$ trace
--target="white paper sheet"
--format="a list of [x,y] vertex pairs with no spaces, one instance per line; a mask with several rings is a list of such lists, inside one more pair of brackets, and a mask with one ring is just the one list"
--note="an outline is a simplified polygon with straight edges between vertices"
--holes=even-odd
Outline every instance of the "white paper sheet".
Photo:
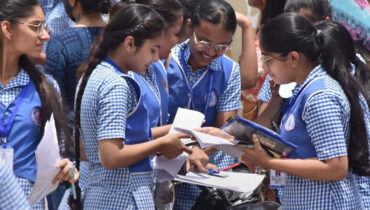
[[53,184],[52,185],[52,181],[57,174],[59,173],[60,169],[56,168],[56,164],[60,159],[59,149],[56,130],[55,125],[53,114],[49,121],[45,125],[45,130],[44,135],[37,148],[35,153],[36,157],[37,169],[37,174],[35,183],[30,195],[28,199],[31,205],[35,203],[40,200],[48,194],[56,189],[59,183]]
[[[204,116],[201,112],[180,108],[178,108],[173,124],[169,132],[170,133],[179,132],[174,129],[177,127],[182,128],[188,130],[192,130],[198,128],[200,128],[204,120]],[[184,152],[176,158],[170,160],[162,156],[155,156],[153,159],[153,168],[157,170],[164,170],[168,172],[174,178],[178,172],[187,159],[188,154]],[[195,142],[190,138],[184,138],[180,140],[185,144]]]
[[193,130],[201,127],[205,118],[204,114],[201,113],[197,111],[187,109],[179,108],[178,108],[177,112],[170,130],[169,133],[176,131],[176,127],[178,129],[189,130]]
[[164,157],[163,155],[159,156],[155,156],[153,160],[153,168],[157,170],[164,170],[168,172],[172,177],[175,177],[185,162],[188,156],[189,155],[185,152],[183,152],[183,153],[175,158],[170,160]]
[[227,172],[221,171],[221,173],[227,174],[227,177],[214,176],[203,173],[190,172],[186,174],[186,176],[181,175],[177,175],[175,178],[176,181],[186,182],[187,183],[219,188],[236,191],[240,192],[251,193],[260,185],[263,180],[265,176],[264,175],[256,174],[241,173],[233,172]]
[[199,143],[200,147],[203,149],[209,147],[213,147],[230,155],[234,157],[238,157],[244,154],[243,152],[235,147],[234,146],[235,144],[231,142],[226,139],[219,137],[200,132],[196,131],[192,130],[194,131],[186,131],[192,133],[192,135],[196,138]]

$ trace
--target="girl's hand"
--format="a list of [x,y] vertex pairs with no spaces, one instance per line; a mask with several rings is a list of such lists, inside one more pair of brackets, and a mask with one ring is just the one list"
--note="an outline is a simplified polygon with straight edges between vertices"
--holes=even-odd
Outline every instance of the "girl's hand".
[[209,159],[208,155],[200,148],[198,147],[200,146],[195,145],[193,148],[193,152],[187,159],[186,168],[187,172],[189,171],[192,166],[197,172],[207,172],[206,167],[208,163]]
[[189,153],[187,154],[192,154],[192,149],[189,148],[184,145],[180,139],[181,138],[187,138],[188,136],[182,133],[177,132],[175,133],[168,134],[162,137],[162,141],[163,141],[159,152],[163,155],[168,159],[172,159],[176,157],[184,152]]
[[269,82],[270,84],[270,88],[272,95],[272,96],[279,97],[280,99],[279,90],[279,85],[277,84],[270,78]]
[[74,165],[73,164],[69,159],[68,159],[67,158],[60,160],[57,164],[57,168],[60,168],[61,170],[55,177],[52,182],[54,184],[59,181],[69,181],[70,183],[74,183],[78,180],[80,175],[78,170],[75,167],[74,174],[74,178],[72,179],[70,178],[69,173],[69,167]]
[[237,23],[242,29],[248,29],[252,27],[251,24],[251,22],[249,18],[245,15],[241,13],[237,12],[235,12]]
[[268,162],[273,158],[271,157],[267,154],[267,153],[261,146],[258,139],[257,135],[253,134],[252,138],[253,138],[254,145],[254,149],[249,149],[243,146],[237,145],[235,147],[244,152],[247,159],[251,160],[261,166],[265,168],[269,168]]
[[229,140],[231,143],[234,139],[234,137],[228,134],[222,130],[218,128],[212,127],[205,127],[201,128],[195,130],[201,132],[211,135],[216,136]]

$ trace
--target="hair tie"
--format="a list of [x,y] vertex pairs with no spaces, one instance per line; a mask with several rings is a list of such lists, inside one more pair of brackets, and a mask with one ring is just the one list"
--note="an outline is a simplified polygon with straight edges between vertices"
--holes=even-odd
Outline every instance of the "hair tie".
[[319,29],[317,30],[316,31],[316,35],[319,35],[321,32],[321,30]]

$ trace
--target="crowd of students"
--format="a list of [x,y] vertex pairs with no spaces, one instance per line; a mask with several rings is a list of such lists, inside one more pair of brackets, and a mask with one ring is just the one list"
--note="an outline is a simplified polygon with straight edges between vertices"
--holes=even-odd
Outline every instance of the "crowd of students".
[[[0,164],[0,208],[5,209],[46,209],[45,198],[31,206],[27,201],[35,180],[37,171],[35,151],[44,133],[44,127],[52,113],[55,119],[63,158],[57,165],[60,171],[53,181],[77,183],[77,199],[73,198],[71,190],[60,189],[60,195],[52,200],[54,209],[155,209],[154,191],[157,184],[152,165],[152,157],[159,154],[171,160],[184,152],[188,153],[187,168],[206,173],[208,168],[221,169],[238,162],[236,158],[212,148],[202,150],[197,144],[191,148],[184,145],[180,139],[189,136],[179,133],[168,134],[178,108],[187,108],[202,112],[205,116],[203,132],[232,139],[220,128],[243,107],[245,117],[271,129],[271,118],[280,107],[277,132],[286,140],[300,146],[286,158],[278,159],[270,157],[259,144],[258,137],[254,136],[254,149],[237,147],[245,153],[244,158],[267,169],[288,173],[280,198],[283,209],[370,209],[370,163],[369,159],[370,125],[370,71],[355,50],[351,36],[343,26],[331,21],[331,9],[327,0],[248,0],[250,5],[260,9],[262,17],[256,36],[247,16],[237,12],[224,0],[144,0],[113,2],[109,0],[63,0],[65,12],[75,25],[49,37],[42,5],[36,0],[3,0],[0,10],[1,31],[0,36],[0,67],[1,137]],[[176,184],[173,209],[191,209],[200,193],[196,185]],[[223,54],[228,52],[238,25],[242,28],[242,52],[237,63]],[[297,84],[289,99],[283,100],[278,93],[279,86],[293,82]],[[67,172],[71,165],[75,165],[75,175],[72,179]],[[36,63],[45,64],[43,71],[35,67]],[[44,55],[42,51],[45,41],[49,41]]]

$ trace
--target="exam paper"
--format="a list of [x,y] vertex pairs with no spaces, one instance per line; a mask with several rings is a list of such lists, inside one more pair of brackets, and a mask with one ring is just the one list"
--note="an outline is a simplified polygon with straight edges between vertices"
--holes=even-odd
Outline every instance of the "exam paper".
[[59,183],[53,184],[52,185],[52,181],[57,174],[59,173],[60,169],[56,168],[56,164],[60,159],[59,149],[56,130],[55,125],[53,114],[49,121],[45,125],[45,129],[44,135],[37,148],[35,154],[36,155],[37,173],[36,180],[32,190],[28,198],[31,205],[32,205],[43,198],[48,194],[56,189]]
[[187,131],[192,133],[192,136],[196,137],[197,141],[199,142],[199,144],[202,149],[209,147],[213,147],[230,155],[234,157],[238,157],[244,154],[242,151],[236,148],[234,143],[231,142],[226,139],[219,137],[200,132],[192,130],[193,131]]
[[[174,121],[170,129],[169,133],[179,132],[175,128],[179,127],[188,130],[192,130],[198,128],[200,128],[202,124],[205,116],[201,113],[196,111],[180,108],[178,108]],[[155,156],[153,159],[153,168],[157,170],[164,170],[168,172],[174,178],[178,172],[187,159],[188,154],[184,152],[177,157],[173,159],[168,159],[163,156]],[[195,141],[190,138],[182,138],[181,141],[186,145]],[[191,135],[190,133],[187,134]]]
[[158,170],[164,170],[169,173],[172,177],[175,177],[185,162],[188,156],[189,155],[185,152],[182,153],[182,154],[173,159],[168,159],[163,156],[164,155],[159,156],[155,156],[153,159],[153,169]]
[[260,185],[263,180],[265,176],[264,175],[233,172],[220,171],[220,173],[226,174],[226,177],[222,177],[210,175],[204,173],[190,172],[185,175],[177,175],[175,178],[176,181],[184,182],[192,184],[200,185],[219,188],[224,189],[248,193],[252,194],[255,189]]

